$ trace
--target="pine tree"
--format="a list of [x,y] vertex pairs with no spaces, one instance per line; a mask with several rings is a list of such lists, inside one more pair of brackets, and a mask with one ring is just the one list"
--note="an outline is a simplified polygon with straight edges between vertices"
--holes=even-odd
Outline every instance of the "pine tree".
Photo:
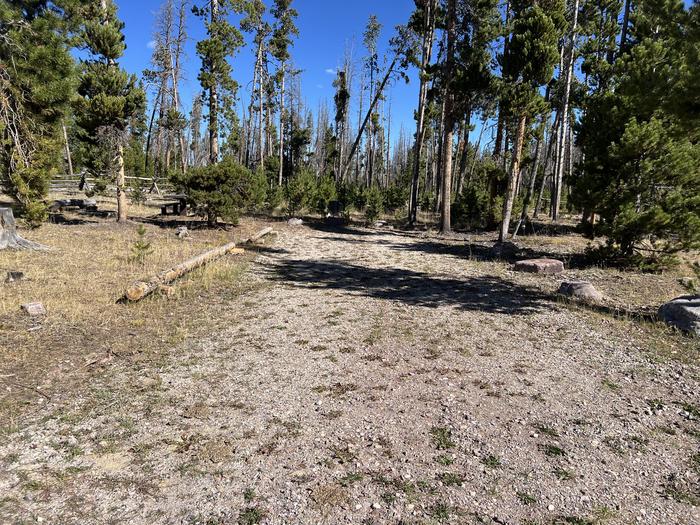
[[46,208],[43,202],[52,176],[60,167],[61,152],[64,146],[62,124],[76,87],[76,68],[70,53],[70,40],[79,16],[72,1],[0,2],[0,103],[0,185],[20,204],[26,220],[32,224],[39,224],[46,216]]
[[276,21],[270,43],[271,54],[279,63],[276,79],[279,86],[279,162],[278,185],[282,185],[284,178],[284,131],[285,109],[285,93],[288,61],[291,57],[289,49],[292,44],[292,37],[299,34],[298,29],[295,24],[295,20],[298,15],[297,11],[291,7],[292,0],[275,0],[271,11]]
[[102,0],[99,4],[88,5],[85,9],[85,21],[82,38],[90,57],[82,62],[82,70],[78,92],[80,96],[76,104],[76,119],[81,131],[81,139],[91,147],[90,168],[96,171],[116,172],[117,202],[117,222],[127,221],[126,187],[124,161],[124,146],[127,141],[132,120],[142,112],[145,104],[145,95],[137,83],[136,77],[119,68],[117,61],[123,54],[126,48],[123,32],[124,25],[117,17],[116,7],[111,0]]
[[700,247],[700,150],[697,126],[700,106],[692,102],[698,98],[689,87],[697,75],[697,59],[700,40],[695,9],[688,13],[680,3],[667,0],[647,0],[636,3],[631,11],[625,43],[608,76],[604,89],[595,89],[587,98],[580,128],[579,143],[585,157],[581,177],[577,180],[573,195],[578,205],[601,217],[592,233],[607,236],[609,256],[621,256],[624,261],[639,264],[650,258],[661,264],[675,251]]
[[201,7],[193,7],[193,13],[204,20],[207,38],[198,42],[196,48],[202,62],[198,80],[206,94],[206,100],[209,112],[208,119],[208,131],[209,145],[208,158],[210,165],[219,162],[220,152],[219,142],[221,131],[220,115],[229,116],[234,113],[235,96],[239,86],[232,76],[232,67],[227,59],[234,56],[243,44],[243,37],[240,31],[226,19],[230,12],[241,13],[244,7],[240,0],[211,0]]
[[516,134],[513,149],[513,156],[503,208],[503,217],[499,237],[500,242],[506,241],[508,233],[521,165],[528,119],[542,111],[542,97],[538,89],[550,81],[558,58],[557,42],[559,38],[563,7],[560,0],[550,0],[533,3],[521,0],[511,2],[513,14],[511,38],[503,59],[503,79],[505,83],[505,94],[502,103],[507,109],[507,114],[512,115],[517,123]]

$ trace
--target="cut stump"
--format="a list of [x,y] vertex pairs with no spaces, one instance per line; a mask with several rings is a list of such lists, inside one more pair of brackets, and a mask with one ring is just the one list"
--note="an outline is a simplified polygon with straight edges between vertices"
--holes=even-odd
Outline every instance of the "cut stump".
[[562,261],[551,259],[533,259],[531,260],[525,260],[516,262],[515,266],[515,270],[521,272],[533,273],[545,275],[556,275],[564,272],[564,264]]
[[17,234],[16,224],[12,209],[3,207],[0,210],[0,250],[7,249],[46,251],[50,248],[41,244],[26,240]]

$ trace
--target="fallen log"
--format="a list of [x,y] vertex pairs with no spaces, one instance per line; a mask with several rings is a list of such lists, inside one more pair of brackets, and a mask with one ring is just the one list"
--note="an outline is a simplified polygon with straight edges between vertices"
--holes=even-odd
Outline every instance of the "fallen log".
[[266,236],[274,232],[272,227],[268,227],[261,230],[248,239],[246,239],[240,244],[245,244],[254,243]]
[[236,247],[236,243],[230,243],[209,251],[162,272],[144,281],[136,281],[128,287],[121,302],[137,302],[156,291],[162,286],[167,285],[186,274],[206,264],[229,254],[238,255],[245,253],[245,250]]
[[15,219],[11,208],[2,207],[0,210],[0,250],[6,249],[25,250],[46,251],[50,250],[47,246],[27,240],[17,234]]
[[[136,281],[129,286],[120,302],[137,302],[159,289],[166,286],[191,271],[217,259],[229,254],[238,255],[244,254],[246,250],[236,247],[236,243],[230,243],[202,254],[183,263],[165,271],[144,281]],[[273,232],[273,228],[268,227],[261,230],[249,238],[242,241],[241,244],[246,244],[253,243],[268,235]]]

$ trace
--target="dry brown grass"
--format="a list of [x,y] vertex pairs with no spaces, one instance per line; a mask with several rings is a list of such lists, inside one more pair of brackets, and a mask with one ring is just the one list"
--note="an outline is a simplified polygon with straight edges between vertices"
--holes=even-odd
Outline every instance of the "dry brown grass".
[[[4,280],[6,270],[24,271],[25,277],[21,282],[0,285],[0,399],[0,417],[18,418],[28,397],[53,397],[97,368],[104,362],[123,356],[133,359],[152,359],[178,342],[217,327],[216,309],[226,297],[240,292],[246,286],[240,278],[252,255],[224,258],[191,274],[177,283],[174,297],[154,297],[133,305],[116,305],[127,284],[136,279],[149,276],[215,246],[243,238],[262,226],[254,221],[243,221],[239,227],[223,230],[194,229],[188,239],[177,239],[174,228],[145,224],[146,236],[153,249],[142,265],[131,261],[131,249],[137,237],[138,221],[121,226],[109,220],[66,214],[66,218],[76,220],[77,224],[48,224],[37,230],[22,232],[25,236],[52,247],[51,252],[0,251],[0,283]],[[41,301],[49,312],[45,318],[31,319],[19,309],[21,304]],[[131,209],[135,218],[153,212],[150,208]]]

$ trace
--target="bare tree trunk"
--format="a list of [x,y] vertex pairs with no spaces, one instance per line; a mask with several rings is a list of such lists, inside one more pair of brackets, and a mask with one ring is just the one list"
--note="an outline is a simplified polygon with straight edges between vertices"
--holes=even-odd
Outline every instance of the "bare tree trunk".
[[575,44],[578,26],[578,22],[579,0],[574,0],[573,15],[573,22],[567,63],[566,67],[565,88],[562,104],[562,115],[560,125],[560,140],[558,144],[556,173],[555,182],[555,190],[554,201],[552,207],[552,221],[558,221],[559,217],[565,158],[565,145],[568,134],[569,116],[569,103],[573,73],[573,68],[575,57]]
[[409,223],[412,227],[417,219],[418,197],[420,174],[420,168],[424,137],[425,118],[427,99],[428,83],[425,75],[426,69],[431,59],[435,29],[434,17],[435,5],[434,0],[431,0],[425,3],[425,13],[426,23],[423,36],[420,73],[420,79],[419,100],[416,131],[416,139],[414,149],[412,180],[409,204]]
[[117,175],[116,179],[117,195],[117,222],[126,222],[128,217],[127,216],[126,181],[125,176],[124,164],[123,145],[120,143],[117,147]]
[[523,205],[522,213],[513,233],[513,238],[516,238],[522,225],[526,221],[532,196],[535,188],[537,176],[539,169],[541,158],[542,143],[544,138],[544,122],[541,131],[537,139],[534,162],[529,183]]
[[629,25],[631,5],[631,0],[626,0],[625,3],[623,21],[622,25],[619,52],[620,56],[625,51],[627,44],[627,37]]
[[282,68],[280,102],[279,131],[280,135],[279,148],[279,162],[278,185],[282,187],[283,181],[284,155],[284,111],[285,79],[285,63],[282,63],[281,68]]
[[447,85],[445,91],[445,116],[443,126],[443,152],[442,185],[441,230],[443,234],[451,232],[451,205],[452,183],[453,144],[454,124],[454,97],[452,81],[454,71],[456,20],[456,0],[448,0],[447,21],[447,42],[446,71]]
[[[216,164],[219,159],[218,126],[218,87],[215,81],[210,87],[209,102],[209,164]],[[211,0],[211,23],[217,23],[219,14],[219,0]],[[212,78],[215,78],[215,71],[212,71]]]
[[[179,97],[179,83],[181,67],[182,50],[186,36],[186,31],[185,27],[186,21],[186,15],[185,8],[187,3],[186,0],[181,0],[178,17],[178,32],[175,49],[175,58],[172,70],[173,94],[173,100],[175,108],[179,111],[181,105]],[[181,169],[184,174],[187,170],[187,152],[184,134],[182,129],[178,129],[177,133],[180,150],[181,160]]]
[[265,159],[264,120],[264,94],[263,90],[264,86],[264,69],[263,65],[262,42],[259,52],[259,60],[260,62],[258,78],[259,84],[258,92],[259,102],[258,114],[259,120],[259,154],[260,166],[264,166]]
[[533,214],[533,219],[537,219],[539,215],[546,185],[547,182],[550,177],[547,173],[551,157],[553,146],[555,142],[555,136],[560,116],[558,112],[554,119],[549,136],[549,139],[547,147],[547,152],[545,156],[545,162],[543,176],[538,196]]
[[353,158],[357,150],[363,134],[376,105],[382,94],[395,67],[398,62],[398,56],[394,58],[394,59],[388,69],[383,80],[374,97],[371,103],[367,113],[361,125],[356,139],[352,147],[342,173],[342,179],[352,163]]
[[69,176],[72,178],[74,174],[73,169],[72,159],[70,147],[68,139],[67,130],[66,131],[65,121],[62,120],[61,122],[64,140],[65,149],[66,153]]
[[499,242],[504,242],[507,237],[510,225],[513,204],[515,197],[517,179],[520,169],[521,160],[526,127],[527,116],[523,113],[519,119],[518,131],[516,138],[514,155],[508,181],[508,188],[503,209],[503,219],[499,236]]

